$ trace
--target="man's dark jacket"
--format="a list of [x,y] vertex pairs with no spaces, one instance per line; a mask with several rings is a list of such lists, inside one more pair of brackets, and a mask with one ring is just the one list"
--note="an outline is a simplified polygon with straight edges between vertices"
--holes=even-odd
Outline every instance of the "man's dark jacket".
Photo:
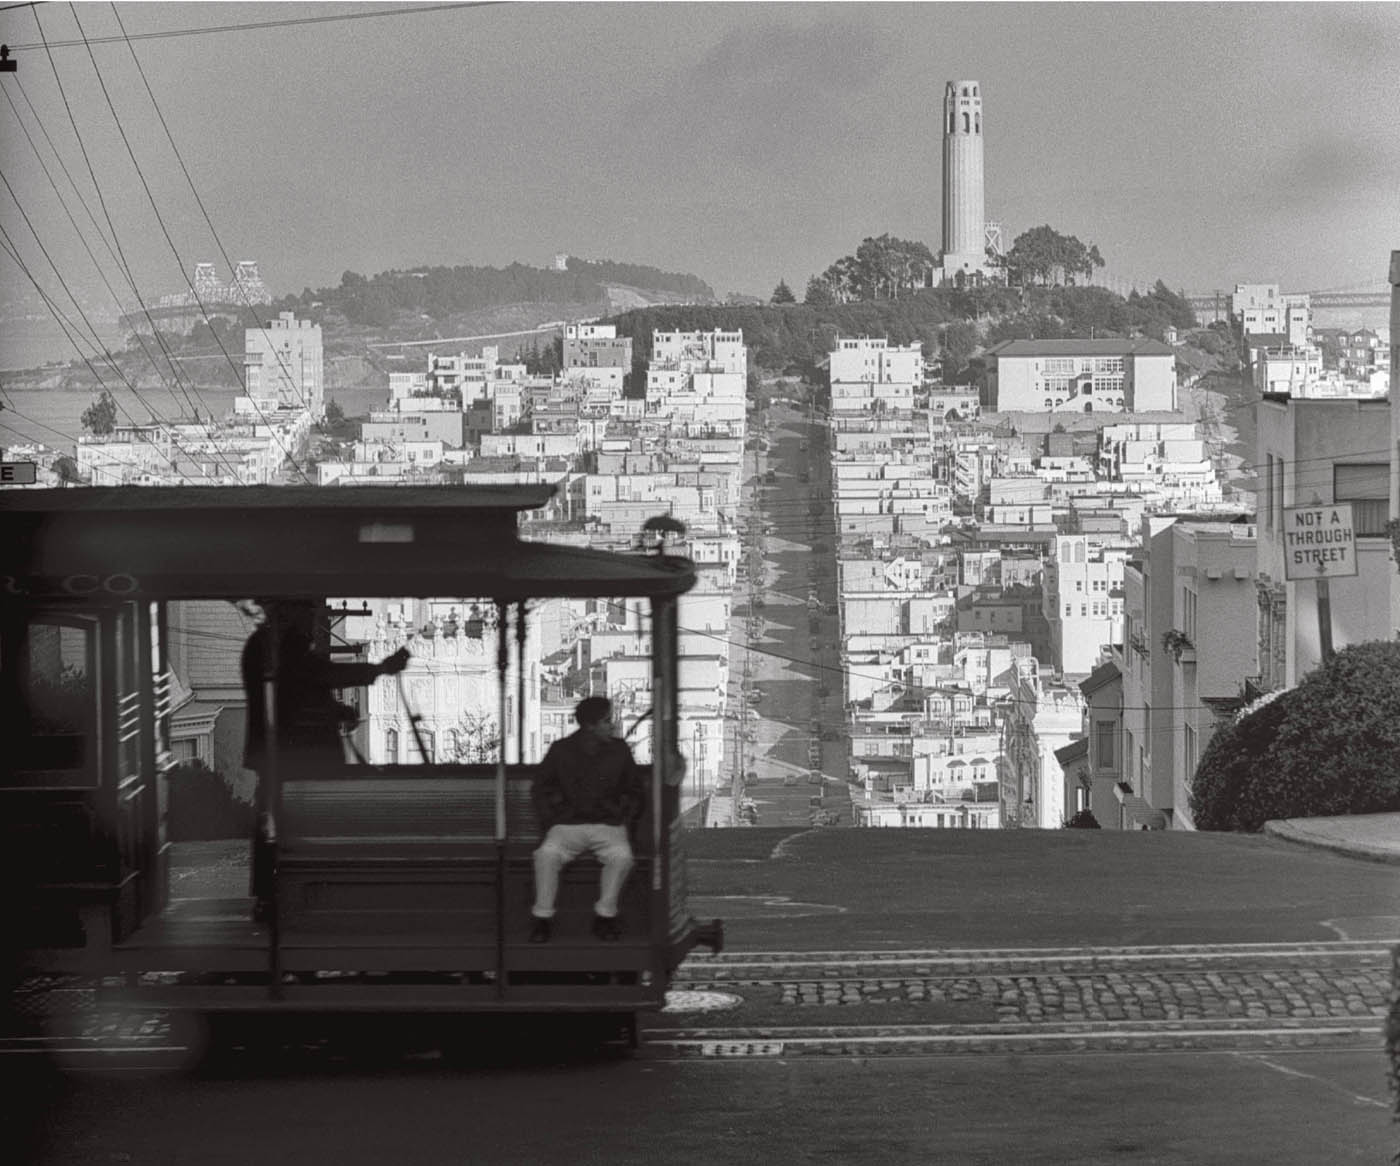
[[630,825],[639,818],[645,805],[647,768],[635,764],[628,744],[617,738],[603,739],[581,728],[569,736],[552,743],[538,769],[531,794],[542,833],[555,824],[587,824]]

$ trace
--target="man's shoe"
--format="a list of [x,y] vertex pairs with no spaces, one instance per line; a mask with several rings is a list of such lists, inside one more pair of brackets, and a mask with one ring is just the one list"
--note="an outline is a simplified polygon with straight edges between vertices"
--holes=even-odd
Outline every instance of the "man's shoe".
[[622,928],[617,918],[612,918],[595,915],[592,927],[592,934],[600,940],[611,942],[619,940],[622,936]]
[[552,937],[552,920],[547,918],[534,917],[529,936],[529,943],[547,943]]

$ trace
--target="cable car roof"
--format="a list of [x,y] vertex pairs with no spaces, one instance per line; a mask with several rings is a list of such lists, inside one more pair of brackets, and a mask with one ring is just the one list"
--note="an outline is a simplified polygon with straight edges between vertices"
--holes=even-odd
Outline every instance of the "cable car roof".
[[516,487],[107,487],[0,491],[0,596],[122,596],[160,598],[239,598],[264,596],[466,596],[515,600],[534,597],[655,596],[682,594],[695,584],[694,564],[682,557],[632,555],[520,540],[518,515],[547,503],[555,491],[549,484]]

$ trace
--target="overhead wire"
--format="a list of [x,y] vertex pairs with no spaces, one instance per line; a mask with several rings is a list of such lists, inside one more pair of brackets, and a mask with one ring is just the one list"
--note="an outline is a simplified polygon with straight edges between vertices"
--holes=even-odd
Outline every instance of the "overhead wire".
[[[163,235],[169,246],[178,266],[183,274],[184,267],[143,171],[131,145],[125,129],[117,112],[104,78],[90,46],[88,46],[88,54],[100,88],[129,158],[133,166]],[[237,480],[238,472],[222,447],[217,441],[213,446],[232,476]],[[223,348],[222,342],[214,332],[216,341],[235,374],[235,381],[241,372]],[[198,391],[191,377],[190,388],[207,414],[211,412]],[[70,2],[69,9],[81,35],[86,36],[74,5]],[[213,332],[212,324],[201,302],[200,307],[205,320]],[[310,480],[303,472],[303,476],[310,485]],[[193,292],[193,283],[190,288]],[[280,439],[277,444],[281,445]]]
[[[5,95],[26,138],[71,226],[92,262],[104,286],[115,302],[119,305],[120,299],[107,276],[106,272],[89,245],[85,234],[79,226],[70,209],[35,141],[8,92],[7,86]],[[97,223],[80,190],[63,162],[62,158],[27,95],[21,86],[21,93],[29,105],[30,111],[54,154],[59,164],[102,241],[106,245],[108,252],[120,266],[105,235]],[[138,346],[155,371],[157,376],[161,376],[161,369],[147,346],[145,337],[139,330],[135,333]],[[135,393],[135,387],[116,364],[112,355],[108,351],[107,360]],[[154,418],[159,416],[143,399],[141,404],[149,410]],[[98,340],[98,347],[107,347]],[[55,266],[55,275],[59,274]],[[170,387],[166,384],[167,393]],[[95,328],[93,334],[96,339]],[[138,392],[137,397],[141,399]]]
[[[222,256],[230,270],[237,270],[216,229],[191,175],[158,102],[131,39],[127,33],[117,6],[114,1],[110,6],[159,121],[194,198]],[[304,408],[310,408],[310,402],[304,397],[279,349],[275,345],[271,345],[285,378]],[[241,281],[235,279],[235,285],[265,338],[271,337],[267,326],[259,317],[246,288]]]
[[[88,54],[106,103],[163,235],[183,275],[186,269],[158,207],[155,198],[120,119],[90,44],[88,44]],[[236,382],[242,375],[242,371],[226,350],[192,281],[186,276],[187,283],[205,321],[221,353],[234,373]],[[315,484],[299,464],[254,400],[253,407],[269,430],[269,434],[307,485]],[[74,5],[70,2],[69,7],[80,33],[86,42],[86,34]],[[214,448],[220,453],[233,476],[237,478],[237,472],[217,441]]]
[[[94,169],[52,53],[46,49],[46,54],[68,118],[88,170],[89,176],[111,233],[121,269],[151,329],[157,345],[165,356],[175,383],[193,414],[197,411],[182,383],[172,355],[140,293],[128,262]],[[37,7],[33,15],[43,41],[44,34]]]
[[[399,17],[498,6],[507,0],[472,0],[472,2],[451,3],[342,13],[313,17],[291,18],[195,28],[160,30],[134,34],[132,40],[155,40],[293,27],[391,17]],[[48,48],[78,47],[84,44],[85,40],[61,40],[47,43]],[[92,44],[117,43],[125,38],[119,36],[106,36],[93,39]],[[40,43],[11,44],[12,51],[24,51],[41,47]],[[10,5],[14,8],[33,7],[33,3]]]
[[[103,391],[110,395],[110,388],[84,351],[76,337],[81,334],[79,329],[45,290],[31,271],[5,228],[0,224],[0,247],[20,269],[30,281],[62,331]],[[93,347],[103,356],[110,367],[124,383],[126,387],[155,420],[159,417],[118,364],[112,354],[101,341],[81,305],[66,284],[61,273],[55,265],[55,273],[93,337]],[[128,422],[133,425],[138,424],[123,403],[112,396],[113,405],[125,414]],[[178,476],[188,481],[173,459],[158,450]],[[178,440],[172,436],[172,442],[181,453],[189,454],[179,444]],[[64,436],[68,436],[77,445],[78,439],[54,430]],[[36,239],[43,251],[43,245],[36,233]]]

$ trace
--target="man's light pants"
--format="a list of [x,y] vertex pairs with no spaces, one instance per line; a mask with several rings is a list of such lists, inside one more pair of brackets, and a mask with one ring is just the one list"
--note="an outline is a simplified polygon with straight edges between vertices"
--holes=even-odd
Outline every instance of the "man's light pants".
[[602,864],[599,898],[594,908],[596,915],[605,918],[616,918],[620,891],[635,862],[625,827],[600,824],[558,824],[552,826],[541,845],[534,852],[536,898],[532,913],[537,918],[549,919],[554,916],[560,873],[564,866],[586,853],[592,853]]

